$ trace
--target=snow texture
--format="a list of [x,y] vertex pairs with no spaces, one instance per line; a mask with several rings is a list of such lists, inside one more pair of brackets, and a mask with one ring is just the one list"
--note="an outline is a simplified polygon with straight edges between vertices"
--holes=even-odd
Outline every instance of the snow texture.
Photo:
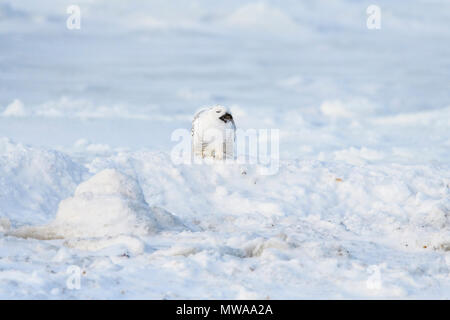
[[[260,176],[255,167],[235,164],[172,165],[168,154],[140,151],[99,158],[86,164],[92,177],[78,186],[73,197],[62,201],[54,221],[43,227],[23,227],[8,231],[8,222],[2,220],[5,236],[1,238],[1,255],[10,257],[2,263],[1,279],[4,297],[128,298],[357,298],[446,297],[449,289],[450,179],[448,168],[393,164],[389,165],[353,164],[337,161],[284,161],[277,176]],[[80,290],[67,290],[65,283],[67,279],[66,269],[72,265],[80,266],[86,273]],[[145,202],[164,209],[148,208]],[[31,264],[22,262],[26,257],[33,259]],[[14,294],[5,288],[15,287]],[[20,252],[10,251],[20,246]]]
[[154,215],[146,202],[139,184],[133,179],[113,169],[106,169],[81,184],[76,188],[74,196],[61,201],[54,221],[45,226],[37,227],[22,227],[7,234],[25,238],[34,238],[43,240],[56,239],[113,237],[124,235],[144,236],[158,231],[164,228],[166,223],[170,226],[183,226],[170,213],[159,210]]

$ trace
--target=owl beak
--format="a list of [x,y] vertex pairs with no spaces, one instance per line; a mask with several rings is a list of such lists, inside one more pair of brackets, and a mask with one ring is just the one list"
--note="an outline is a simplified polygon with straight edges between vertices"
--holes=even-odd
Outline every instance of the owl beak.
[[222,116],[218,118],[226,123],[229,121],[233,120],[233,118],[231,114],[227,113],[226,113]]

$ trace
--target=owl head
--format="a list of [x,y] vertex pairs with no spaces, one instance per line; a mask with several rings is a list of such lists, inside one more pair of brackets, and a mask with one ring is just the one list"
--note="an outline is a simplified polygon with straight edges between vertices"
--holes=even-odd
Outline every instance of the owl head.
[[211,115],[215,118],[216,118],[225,123],[232,122],[234,122],[233,118],[230,111],[225,107],[223,106],[218,105],[213,107],[210,110]]

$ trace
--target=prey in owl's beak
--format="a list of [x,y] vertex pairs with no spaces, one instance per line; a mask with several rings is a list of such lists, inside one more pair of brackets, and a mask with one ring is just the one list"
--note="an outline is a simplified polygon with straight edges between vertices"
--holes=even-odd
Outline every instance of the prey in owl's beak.
[[229,121],[232,121],[233,119],[232,115],[228,113],[225,113],[223,116],[219,117],[219,119],[226,123]]

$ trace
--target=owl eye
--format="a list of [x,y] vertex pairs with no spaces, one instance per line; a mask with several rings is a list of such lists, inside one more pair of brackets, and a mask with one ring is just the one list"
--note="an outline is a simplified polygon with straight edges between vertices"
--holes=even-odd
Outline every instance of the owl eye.
[[217,109],[216,113],[220,113],[222,111],[218,110]]

